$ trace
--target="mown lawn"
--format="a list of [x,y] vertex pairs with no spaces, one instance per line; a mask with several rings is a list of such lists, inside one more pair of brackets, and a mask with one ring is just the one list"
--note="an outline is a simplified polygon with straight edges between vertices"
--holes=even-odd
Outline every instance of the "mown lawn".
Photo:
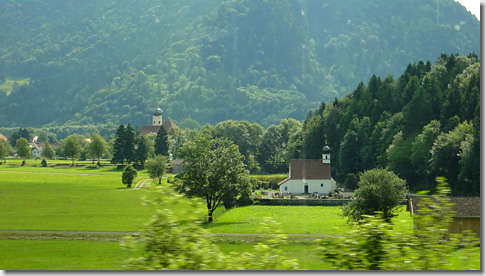
[[[147,189],[135,190],[125,188],[121,181],[121,171],[116,172],[98,173],[91,175],[84,173],[84,168],[55,168],[21,167],[30,172],[20,172],[18,168],[4,169],[9,166],[0,166],[0,230],[61,230],[84,231],[109,231],[120,232],[140,230],[153,214],[153,208],[142,205],[142,197],[149,197],[151,193]],[[5,270],[115,270],[126,269],[123,265],[130,256],[128,252],[123,250],[118,242],[96,241],[40,240],[0,240],[0,269]],[[338,207],[304,206],[254,206],[231,209],[215,217],[215,221],[204,226],[214,233],[257,233],[270,232],[260,226],[267,216],[280,224],[279,229],[285,234],[306,234],[345,235],[349,229]],[[299,260],[301,269],[324,270],[331,268],[320,259],[313,237],[302,238],[291,237],[288,244],[282,246],[282,254]],[[241,236],[224,237],[220,236],[213,239],[224,253],[249,251],[258,240],[253,237]],[[411,232],[411,218],[403,209],[399,217],[394,220],[396,232]],[[455,267],[462,268],[460,250],[450,262],[456,262]],[[188,204],[181,204],[176,207],[170,206],[176,214],[178,210],[187,209]],[[147,178],[146,174],[142,174],[134,182]],[[478,249],[476,268],[480,269]]]
[[[83,165],[86,167],[70,167],[69,165],[65,166],[54,166],[54,164],[71,164],[71,160],[51,160],[49,167],[41,167],[41,159],[36,160],[32,159],[27,160],[25,166],[21,166],[22,160],[14,159],[16,160],[8,160],[7,164],[0,165],[0,171],[25,172],[53,173],[60,173],[83,174],[95,174],[106,175],[119,176],[121,180],[121,174],[123,170],[118,169],[114,166],[102,166],[98,168],[91,168],[88,166],[93,166],[92,161],[76,161],[75,164],[78,165]],[[148,176],[146,170],[142,170],[137,172],[140,177]],[[172,175],[164,175],[167,176],[174,176]]]
[[[127,189],[121,182],[121,172],[120,177],[64,174],[26,173],[9,172],[0,171],[0,211],[0,230],[67,230],[90,231],[134,231],[140,229],[143,223],[147,221],[153,212],[150,208],[143,206],[141,198],[148,196],[148,191],[144,189],[137,190]],[[146,177],[139,177],[134,180],[134,184]]]
[[3,270],[124,270],[126,262],[130,257],[130,252],[122,249],[119,243],[115,242],[66,241],[5,240],[0,240],[0,269]]
[[[212,233],[262,233],[262,223],[266,218],[270,218],[280,224],[280,229],[282,233],[289,234],[311,234],[334,235],[344,235],[351,229],[342,215],[340,207],[336,206],[262,206],[255,205],[232,209],[217,217],[213,223],[205,225]],[[395,231],[402,233],[411,233],[412,229],[412,220],[409,213],[405,212],[405,206],[403,206],[398,217],[393,220]]]

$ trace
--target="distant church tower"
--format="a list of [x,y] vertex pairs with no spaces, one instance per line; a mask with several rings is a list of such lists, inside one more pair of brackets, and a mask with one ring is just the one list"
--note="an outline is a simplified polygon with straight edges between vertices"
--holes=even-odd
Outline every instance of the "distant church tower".
[[161,126],[162,124],[162,109],[158,108],[157,108],[155,112],[153,112],[153,126]]
[[322,162],[325,164],[330,164],[331,162],[331,150],[327,145],[322,148]]

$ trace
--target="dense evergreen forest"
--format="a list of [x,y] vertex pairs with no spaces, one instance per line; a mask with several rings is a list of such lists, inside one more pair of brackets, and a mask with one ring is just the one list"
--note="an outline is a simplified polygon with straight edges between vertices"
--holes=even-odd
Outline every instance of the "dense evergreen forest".
[[352,94],[347,95],[344,99],[321,105],[319,109],[308,114],[303,127],[301,158],[319,158],[319,149],[324,146],[326,140],[333,151],[332,160],[333,175],[337,181],[354,188],[360,172],[377,167],[386,168],[393,171],[406,180],[410,189],[414,191],[433,188],[435,177],[442,176],[447,178],[455,195],[480,195],[480,62],[476,55],[463,56],[442,54],[434,64],[421,62],[409,64],[404,73],[396,79],[390,76],[382,79],[373,75],[366,84],[361,81]]
[[[139,127],[149,123],[150,111],[158,107],[180,125],[192,123],[213,125],[230,119],[254,122],[268,128],[265,133],[276,131],[268,126],[278,126],[282,119],[291,118],[303,122],[308,110],[315,109],[323,101],[328,103],[351,92],[357,83],[375,75],[368,85],[361,84],[352,95],[321,108],[305,119],[303,153],[307,157],[309,144],[311,125],[318,125],[321,116],[325,122],[323,132],[338,155],[346,156],[346,148],[354,152],[353,141],[363,152],[370,151],[369,160],[357,160],[352,164],[340,164],[335,167],[339,180],[370,166],[385,166],[393,152],[385,156],[389,143],[412,150],[416,137],[433,118],[439,121],[441,134],[455,129],[453,115],[457,115],[461,123],[474,124],[474,102],[452,96],[460,91],[447,87],[456,85],[467,91],[454,76],[466,76],[448,62],[456,59],[458,64],[473,63],[474,58],[456,57],[441,57],[436,65],[417,64],[405,69],[406,64],[420,60],[434,60],[442,53],[479,53],[480,25],[478,20],[453,0],[352,1],[348,0],[274,0],[260,1],[238,0],[177,1],[125,0],[53,0],[49,1],[0,1],[0,127],[42,127],[63,137],[74,132],[112,134],[120,124],[130,123]],[[407,171],[399,172],[415,183],[423,180],[415,174],[414,162],[407,162]],[[363,141],[362,137],[381,140],[379,150]],[[386,134],[373,132],[375,124],[385,127]],[[403,122],[408,122],[400,134],[394,130]],[[441,75],[442,65],[454,72]],[[334,117],[342,118],[343,122],[331,123]],[[282,127],[293,128],[295,121],[287,120],[290,124]],[[402,159],[397,152],[393,166]],[[396,79],[391,78],[406,70],[405,74]],[[285,146],[296,146],[297,140]],[[430,103],[431,109],[420,108]],[[275,163],[281,157],[274,156]]]

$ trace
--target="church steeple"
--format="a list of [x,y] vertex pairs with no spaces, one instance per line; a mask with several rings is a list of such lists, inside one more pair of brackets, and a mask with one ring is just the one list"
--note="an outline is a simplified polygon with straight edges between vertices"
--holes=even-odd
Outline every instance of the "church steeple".
[[153,118],[152,123],[153,121],[153,126],[161,126],[162,124],[162,109],[158,108],[153,112]]
[[326,144],[322,149],[322,162],[325,164],[330,164],[331,162],[331,150],[329,146],[327,146],[327,141]]

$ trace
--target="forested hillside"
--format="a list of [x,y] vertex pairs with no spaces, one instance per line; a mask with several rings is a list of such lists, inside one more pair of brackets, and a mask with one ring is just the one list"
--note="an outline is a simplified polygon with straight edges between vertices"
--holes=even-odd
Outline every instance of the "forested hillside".
[[337,181],[351,187],[355,186],[360,172],[378,167],[386,168],[393,171],[406,181],[412,191],[433,189],[434,178],[441,176],[446,177],[455,195],[479,195],[480,191],[480,62],[476,55],[463,56],[442,54],[434,64],[421,62],[408,66],[403,74],[395,79],[391,76],[383,79],[373,75],[366,84],[361,82],[352,93],[341,100],[337,100],[328,104],[323,103],[319,109],[309,114],[303,126],[301,158],[319,158],[319,149],[323,147],[327,141],[332,150],[333,175]]
[[77,125],[100,130],[115,130],[119,124],[145,125],[149,123],[150,111],[158,107],[179,124],[186,119],[194,119],[202,125],[230,119],[257,122],[264,126],[278,123],[285,117],[303,121],[308,110],[316,108],[322,100],[329,102],[350,93],[357,83],[375,74],[386,81],[388,74],[395,76],[403,72],[406,64],[420,60],[433,60],[442,53],[479,54],[479,21],[464,8],[452,0],[437,1],[433,0],[362,1],[336,0],[277,0],[259,1],[237,0],[180,1],[122,0],[54,0],[50,1],[0,1],[0,125],[6,127],[48,127],[75,129]]

